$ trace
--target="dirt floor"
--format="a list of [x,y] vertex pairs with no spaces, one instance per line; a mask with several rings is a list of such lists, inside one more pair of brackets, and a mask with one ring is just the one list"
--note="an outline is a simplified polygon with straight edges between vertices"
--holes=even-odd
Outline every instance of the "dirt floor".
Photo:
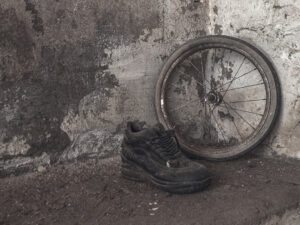
[[120,162],[118,157],[110,159],[65,165],[61,165],[50,168],[43,172],[37,172],[16,177],[11,177],[0,180],[0,225],[15,224],[52,224],[73,225],[77,224],[92,225],[96,224],[107,225],[111,224],[118,225],[141,225],[145,224],[164,225],[194,225],[198,224],[209,225],[230,225],[263,224],[265,220],[276,214],[280,216],[287,210],[291,210],[299,207],[300,197],[300,162],[280,159],[265,159],[253,155],[239,160],[219,163],[203,162],[214,174],[212,185],[204,192],[186,195],[174,195],[158,190],[150,185],[128,181],[120,177]]

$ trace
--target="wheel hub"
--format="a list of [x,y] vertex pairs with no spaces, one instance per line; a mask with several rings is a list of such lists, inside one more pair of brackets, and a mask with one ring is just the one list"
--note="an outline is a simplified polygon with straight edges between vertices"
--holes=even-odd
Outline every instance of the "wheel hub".
[[221,103],[222,99],[222,95],[219,93],[214,91],[210,91],[210,92],[206,94],[205,99],[205,101],[210,103],[213,104],[217,104]]

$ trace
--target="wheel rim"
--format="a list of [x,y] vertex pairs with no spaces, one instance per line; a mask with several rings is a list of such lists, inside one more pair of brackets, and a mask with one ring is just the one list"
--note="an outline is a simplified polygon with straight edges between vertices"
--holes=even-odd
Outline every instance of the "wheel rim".
[[175,60],[171,64],[163,79],[161,88],[159,106],[162,117],[161,121],[166,127],[175,129],[177,138],[182,146],[197,155],[208,156],[222,154],[229,152],[235,154],[244,151],[252,146],[257,136],[262,135],[261,131],[265,124],[268,116],[270,116],[271,94],[270,79],[255,58],[250,54],[239,48],[222,44],[213,43],[188,50],[184,52]]

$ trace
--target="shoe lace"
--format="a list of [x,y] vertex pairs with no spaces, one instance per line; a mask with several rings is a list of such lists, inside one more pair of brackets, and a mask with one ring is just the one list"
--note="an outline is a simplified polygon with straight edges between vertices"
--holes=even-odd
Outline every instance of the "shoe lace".
[[159,133],[161,134],[157,137],[153,138],[154,143],[155,143],[158,150],[157,152],[160,156],[163,159],[167,162],[167,166],[172,163],[173,164],[175,163],[176,165],[176,160],[178,156],[179,151],[180,152],[178,148],[174,130],[169,130]]

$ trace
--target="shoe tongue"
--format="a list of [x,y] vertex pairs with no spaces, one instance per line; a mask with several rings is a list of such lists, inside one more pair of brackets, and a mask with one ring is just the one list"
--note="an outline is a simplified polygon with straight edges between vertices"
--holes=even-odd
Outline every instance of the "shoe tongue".
[[133,130],[139,132],[137,131],[142,131],[144,128],[145,122],[137,121],[137,120],[130,123],[130,124]]
[[154,137],[161,136],[161,135],[165,130],[162,124],[159,123],[153,126],[148,129],[144,129],[143,131],[143,135],[147,136],[148,137]]

